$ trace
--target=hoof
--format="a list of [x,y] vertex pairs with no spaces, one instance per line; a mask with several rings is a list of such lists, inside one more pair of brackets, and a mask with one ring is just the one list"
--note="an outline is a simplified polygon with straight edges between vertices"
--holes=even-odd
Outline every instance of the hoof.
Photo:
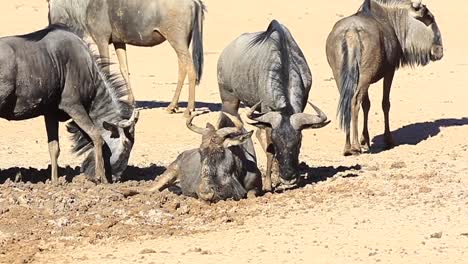
[[194,110],[186,109],[184,112],[184,118],[190,118],[192,113]]
[[253,199],[257,197],[257,191],[255,190],[250,190],[247,194],[247,199]]
[[170,114],[178,113],[177,112],[179,108],[177,107],[179,106],[170,105],[166,108],[166,110],[165,111]]
[[370,149],[370,145],[367,143],[361,143],[361,148],[362,152],[368,152]]
[[359,148],[353,147],[355,148],[345,149],[343,155],[346,156],[357,156],[361,154],[362,152],[360,146]]
[[272,186],[271,184],[267,185],[269,184],[264,184],[262,188],[265,193],[270,192],[272,192],[273,188],[272,190]]

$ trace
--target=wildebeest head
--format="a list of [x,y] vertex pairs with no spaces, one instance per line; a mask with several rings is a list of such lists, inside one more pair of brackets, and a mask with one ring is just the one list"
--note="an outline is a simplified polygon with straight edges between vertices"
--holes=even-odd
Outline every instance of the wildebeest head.
[[[139,114],[138,110],[133,110],[131,117],[129,119],[125,119],[117,123],[113,123],[105,121],[102,122],[102,126],[103,130],[101,135],[105,142],[103,149],[103,153],[105,165],[106,176],[110,177],[111,175],[113,181],[118,181],[127,166],[131,151],[134,144],[135,136],[135,127],[138,120]],[[82,154],[90,150],[82,164],[81,168],[86,175],[94,179],[95,175],[95,156],[90,139],[73,121],[67,125],[68,131],[73,134],[73,140],[75,143],[74,149],[78,154]]]
[[202,135],[202,142],[199,148],[201,163],[200,183],[197,193],[200,199],[212,202],[229,198],[233,198],[238,200],[244,197],[246,193],[245,189],[239,181],[238,177],[242,170],[240,162],[228,148],[235,146],[241,145],[251,138],[253,131],[249,132],[243,132],[243,123],[238,118],[225,113],[231,119],[235,126],[223,128],[217,130],[212,124],[207,123],[205,128],[198,127],[191,122],[195,117],[205,113],[205,112],[194,115],[187,119],[186,124],[189,129],[198,134]]
[[418,64],[425,65],[429,63],[429,61],[436,61],[442,59],[443,55],[443,47],[441,33],[435,20],[435,18],[426,5],[422,4],[422,0],[412,0],[408,7],[408,18],[406,36],[404,40],[400,38],[400,40],[406,42],[402,44],[407,62],[411,64]]
[[109,163],[112,173],[113,181],[119,181],[124,170],[126,169],[132,148],[134,144],[135,138],[135,127],[138,120],[139,114],[138,110],[134,110],[130,119],[121,121],[116,124],[108,122],[103,122],[103,128],[109,132],[102,135],[110,152]]
[[280,178],[283,184],[288,185],[296,185],[298,178],[299,155],[302,141],[302,130],[313,128],[321,128],[328,124],[326,115],[316,106],[309,102],[310,105],[314,108],[318,115],[314,115],[303,113],[298,113],[291,115],[286,115],[280,112],[255,113],[255,111],[261,103],[261,101],[251,108],[247,115],[252,120],[256,122],[251,124],[260,128],[271,128],[271,138],[274,149],[275,157],[278,163],[279,167]]

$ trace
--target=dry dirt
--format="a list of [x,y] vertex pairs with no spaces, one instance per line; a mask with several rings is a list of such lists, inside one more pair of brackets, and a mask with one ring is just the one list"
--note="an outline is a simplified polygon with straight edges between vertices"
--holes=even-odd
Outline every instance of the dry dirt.
[[[61,127],[62,153],[60,159],[62,183],[59,187],[43,183],[49,174],[47,167],[49,163],[44,125],[41,119],[13,123],[1,120],[0,156],[0,263],[380,263],[468,263],[468,139],[467,87],[468,77],[467,36],[460,30],[468,24],[468,5],[463,0],[442,1],[426,0],[436,17],[443,34],[446,55],[444,59],[425,68],[405,69],[398,72],[393,86],[391,123],[398,146],[390,151],[382,151],[383,116],[380,106],[382,92],[381,83],[371,87],[370,133],[375,136],[371,154],[345,158],[341,156],[344,139],[336,121],[321,130],[305,131],[301,155],[302,170],[308,177],[303,188],[237,202],[229,201],[210,205],[166,191],[160,194],[142,195],[126,198],[117,191],[123,188],[141,188],[149,185],[180,152],[199,144],[199,137],[185,129],[182,114],[168,115],[164,110],[173,95],[177,73],[176,55],[167,43],[154,48],[129,48],[130,69],[135,94],[142,109],[136,137],[136,143],[125,178],[134,180],[112,185],[95,185],[84,180],[77,167],[81,159],[70,154],[71,145],[65,127]],[[324,45],[328,33],[335,21],[356,11],[362,0],[313,1],[307,0],[241,0],[235,1],[205,0],[209,10],[205,24],[205,76],[197,92],[198,107],[208,107],[214,112],[220,110],[216,79],[216,60],[224,46],[243,32],[264,30],[271,19],[275,18],[287,25],[306,55],[314,76],[311,98],[334,120],[338,94],[324,54]],[[45,0],[0,1],[0,36],[31,32],[47,25],[47,4]],[[215,121],[217,114],[213,113],[200,119]],[[260,165],[265,165],[265,156],[258,150]],[[186,88],[182,100],[186,101]]]

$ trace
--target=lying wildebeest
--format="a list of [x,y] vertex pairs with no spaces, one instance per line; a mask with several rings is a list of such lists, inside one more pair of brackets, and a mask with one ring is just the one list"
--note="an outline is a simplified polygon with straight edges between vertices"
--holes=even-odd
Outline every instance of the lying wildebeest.
[[[386,146],[390,148],[394,146],[389,124],[390,92],[395,71],[402,66],[427,65],[430,61],[440,60],[443,56],[443,50],[441,34],[433,15],[420,0],[365,0],[357,14],[343,19],[336,23],[327,40],[326,50],[328,61],[332,69],[340,94],[338,109],[340,125],[346,132],[345,156],[361,153],[361,146],[367,149],[371,146],[368,130],[368,115],[370,108],[370,102],[368,94],[369,85],[383,79],[383,99],[382,104],[385,120],[385,130],[384,134]],[[358,141],[358,117],[361,104],[364,112],[364,123],[361,141]],[[350,129],[351,122],[352,126],[353,140],[351,146]]]
[[[179,66],[179,76],[175,94],[171,103],[167,109],[170,113],[178,109],[178,102],[183,84],[187,74],[189,79],[189,99],[186,113],[187,117],[195,106],[195,85],[199,83],[202,75],[203,61],[203,22],[205,7],[202,0],[138,0],[134,1],[122,0],[48,0],[49,10],[49,23],[63,23],[75,28],[79,28],[83,33],[92,37],[98,47],[100,55],[104,58],[109,58],[109,44],[113,43],[119,62],[121,72],[127,83],[129,90],[129,101],[133,103],[134,99],[130,86],[129,74],[126,51],[126,44],[149,47],[157,45],[167,40],[177,53]],[[192,56],[189,50],[190,43],[192,43]]]
[[[127,90],[124,81],[114,76],[105,75],[87,45],[76,35],[68,31],[63,26],[51,25],[47,28],[27,35],[0,38],[0,117],[9,120],[24,120],[44,115],[48,139],[53,183],[58,182],[58,169],[57,160],[60,153],[58,135],[59,121],[74,120],[68,126],[70,131],[74,133],[75,146],[74,151],[80,154],[90,151],[81,169],[90,176],[94,176],[102,182],[107,182],[106,175],[118,176],[125,170],[134,141],[134,130],[138,113],[131,104],[117,99],[122,95],[126,95]],[[94,146],[94,150],[89,150]]]
[[[265,32],[243,34],[226,47],[220,56],[218,63],[218,80],[221,99],[223,103],[223,111],[233,115],[237,115],[240,102],[248,106],[254,106],[248,117],[255,121],[254,125],[258,127],[257,136],[267,154],[267,169],[262,188],[267,191],[271,190],[271,171],[274,157],[278,161],[280,178],[285,186],[297,184],[298,175],[298,161],[302,138],[301,130],[309,128],[319,128],[328,124],[326,115],[319,109],[311,104],[318,113],[318,116],[304,113],[312,83],[311,73],[303,54],[287,28],[274,19]],[[262,114],[252,113],[260,106]],[[221,127],[224,124],[225,120],[220,120]]]
[[194,197],[210,202],[214,202],[231,198],[237,200],[244,198],[247,195],[255,195],[261,190],[261,180],[260,173],[257,167],[252,144],[243,144],[247,141],[250,141],[253,131],[247,133],[243,128],[243,124],[241,120],[227,114],[231,121],[234,123],[235,127],[227,127],[216,130],[212,124],[207,123],[206,128],[197,127],[192,122],[195,117],[204,113],[199,113],[187,119],[186,125],[192,131],[198,134],[202,135],[202,142],[199,148],[186,151],[179,155],[175,161],[169,165],[164,174],[158,177],[154,185],[148,192],[161,191],[170,185],[179,182],[183,195]]

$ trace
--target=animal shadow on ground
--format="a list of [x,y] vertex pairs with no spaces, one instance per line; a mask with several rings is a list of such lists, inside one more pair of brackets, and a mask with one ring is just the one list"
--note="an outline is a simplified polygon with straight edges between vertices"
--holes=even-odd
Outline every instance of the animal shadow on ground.
[[[165,108],[169,106],[170,102],[150,101],[137,101],[136,104],[138,108],[145,109]],[[195,105],[196,109],[201,108],[207,108],[211,111],[221,111],[222,107],[220,103],[199,102],[198,103],[197,101]],[[187,106],[187,102],[179,102],[179,107],[186,108]]]
[[[50,164],[47,169],[23,168],[15,167],[3,170],[0,170],[0,184],[5,183],[8,179],[14,182],[29,182],[33,183],[46,182],[50,179],[51,175]],[[149,181],[153,180],[164,172],[166,168],[152,164],[148,167],[142,168],[133,166],[129,166],[123,174],[121,178],[121,182],[132,181]],[[65,177],[65,182],[72,182],[73,178],[81,174],[80,167],[73,168],[69,166],[65,167],[66,168],[59,167],[59,173],[60,177]]]
[[308,185],[320,182],[325,181],[330,178],[333,178],[339,174],[344,173],[342,176],[344,178],[351,178],[358,177],[357,171],[361,170],[361,165],[357,164],[353,166],[341,166],[335,167],[331,166],[323,167],[309,167],[306,163],[302,162],[299,166],[299,170],[302,175],[306,175],[300,178],[299,184],[296,188],[302,188]]
[[[455,118],[441,119],[429,122],[424,122],[407,125],[402,127],[397,130],[392,132],[393,137],[397,145],[416,145],[429,138],[436,136],[441,132],[441,128],[446,127],[450,127],[463,126],[468,125],[468,117],[456,119]],[[384,145],[384,134],[377,136],[373,138],[370,153],[379,153],[385,151],[386,149]]]
[[121,178],[122,183],[123,182],[130,181],[151,181],[163,173],[166,169],[165,167],[159,166],[154,164],[150,164],[150,166],[143,168],[132,166],[128,166],[126,170],[123,174]]
[[[0,170],[0,184],[5,183],[8,179],[15,182],[29,182],[34,183],[45,182],[50,179],[51,175],[50,164],[47,169],[25,168],[14,167],[3,170]],[[74,177],[80,175],[80,168],[78,167],[73,168],[69,166],[65,167],[66,168],[59,167],[59,176],[65,176],[65,180],[70,183]]]

